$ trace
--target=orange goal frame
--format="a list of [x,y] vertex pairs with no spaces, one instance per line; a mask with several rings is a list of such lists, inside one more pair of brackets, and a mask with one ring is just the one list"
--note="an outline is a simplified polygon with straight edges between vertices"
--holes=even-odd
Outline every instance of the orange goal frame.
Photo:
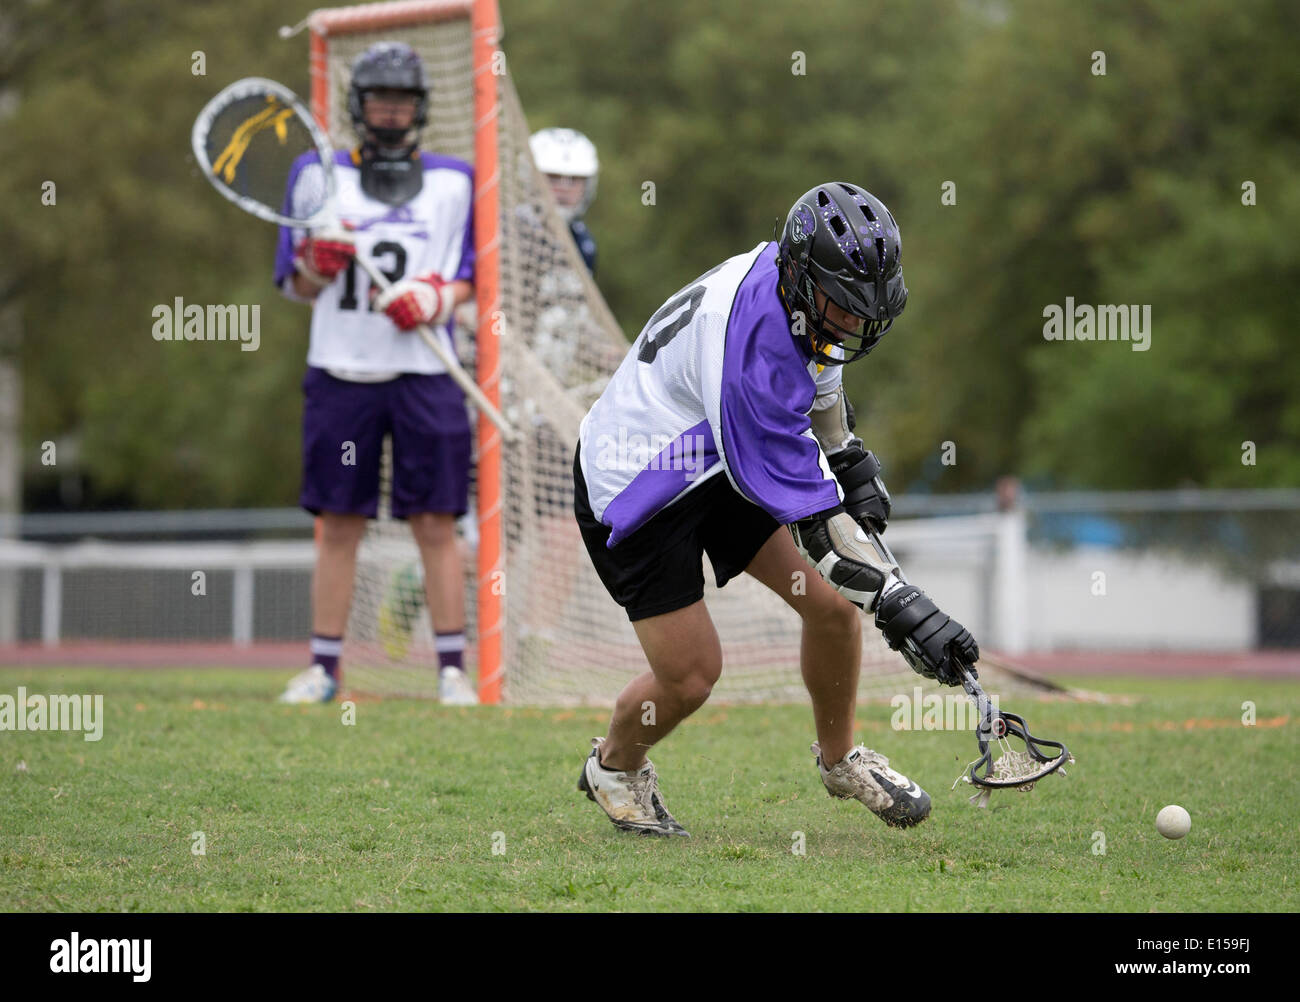
[[[471,21],[474,107],[474,167],[475,285],[478,316],[475,371],[480,388],[493,406],[500,407],[500,339],[495,321],[500,312],[499,272],[500,268],[499,175],[497,129],[501,106],[494,67],[498,64],[500,17],[496,0],[399,0],[314,11],[306,21],[310,36],[311,111],[328,134],[329,79],[327,74],[330,35],[404,27],[444,20],[467,18]],[[501,700],[504,671],[503,658],[504,574],[502,544],[501,434],[483,414],[478,415],[477,495],[479,534],[477,557],[477,626],[479,694],[482,703],[497,703]]]

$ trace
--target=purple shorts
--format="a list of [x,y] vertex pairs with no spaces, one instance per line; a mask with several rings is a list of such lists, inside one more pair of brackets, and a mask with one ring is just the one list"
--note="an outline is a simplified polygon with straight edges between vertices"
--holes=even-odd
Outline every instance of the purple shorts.
[[393,454],[392,516],[400,518],[425,511],[461,515],[467,511],[471,452],[471,433],[463,392],[447,374],[405,374],[384,383],[362,383],[339,380],[322,369],[309,367],[303,381],[305,400],[303,419],[303,486],[299,504],[309,511],[377,516],[383,436],[391,433]]

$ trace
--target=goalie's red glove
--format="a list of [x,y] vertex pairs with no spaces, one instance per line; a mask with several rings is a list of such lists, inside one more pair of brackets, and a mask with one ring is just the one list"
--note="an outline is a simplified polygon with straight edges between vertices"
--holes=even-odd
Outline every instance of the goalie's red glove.
[[398,282],[374,298],[374,309],[384,312],[402,331],[409,331],[422,324],[434,326],[444,323],[450,318],[455,305],[454,288],[435,273],[417,278]]
[[295,250],[294,264],[296,270],[314,284],[322,288],[330,283],[349,263],[355,255],[356,249],[354,238],[348,230],[335,227],[316,232],[300,241]]

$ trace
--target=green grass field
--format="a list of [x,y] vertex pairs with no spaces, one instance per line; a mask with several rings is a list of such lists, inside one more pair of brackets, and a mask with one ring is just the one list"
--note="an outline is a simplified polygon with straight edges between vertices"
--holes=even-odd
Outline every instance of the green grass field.
[[[885,704],[859,708],[860,736],[932,793],[934,814],[917,830],[889,830],[859,804],[828,799],[812,765],[810,712],[804,707],[705,707],[654,753],[666,801],[693,838],[653,841],[618,832],[574,787],[589,738],[605,731],[604,710],[450,709],[411,701],[359,702],[354,726],[344,726],[340,706],[286,707],[274,703],[285,677],[262,671],[3,670],[0,693],[104,693],[104,736],[97,744],[76,733],[0,732],[0,909],[51,911],[437,910],[948,911],[960,910],[1279,911],[1295,909],[1300,853],[1296,811],[1300,683],[1244,680],[1086,680],[1086,687],[1141,696],[1134,705],[1021,702],[1003,706],[1026,716],[1034,732],[1066,740],[1079,761],[1066,778],[1045,779],[1033,794],[998,793],[990,811],[968,805],[969,787],[948,788],[975,748],[969,732],[892,732]],[[1191,811],[1193,831],[1179,843],[1163,839],[1154,830],[1155,813],[1168,802]],[[1255,702],[1259,723],[1243,727],[1241,703]],[[192,852],[195,832],[203,832],[204,856]],[[791,851],[802,831],[806,854]]]

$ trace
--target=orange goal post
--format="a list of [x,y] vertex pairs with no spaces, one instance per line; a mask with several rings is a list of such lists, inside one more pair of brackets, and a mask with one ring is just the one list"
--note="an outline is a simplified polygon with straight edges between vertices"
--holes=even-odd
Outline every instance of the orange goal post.
[[[339,120],[342,108],[337,97],[340,64],[338,39],[365,38],[368,45],[376,33],[398,32],[425,27],[470,23],[472,69],[473,161],[476,168],[474,202],[476,246],[475,284],[478,321],[476,368],[481,389],[490,402],[500,408],[500,365],[498,340],[491,335],[492,316],[499,314],[499,230],[497,121],[500,111],[492,60],[498,55],[499,15],[496,0],[403,0],[320,10],[309,16],[310,46],[311,106],[314,117],[334,137],[349,127]],[[501,576],[500,491],[501,435],[494,425],[480,414],[478,424],[477,495],[480,503],[477,552],[479,685],[481,701],[492,703],[500,701],[502,677],[500,589],[493,586]]]

